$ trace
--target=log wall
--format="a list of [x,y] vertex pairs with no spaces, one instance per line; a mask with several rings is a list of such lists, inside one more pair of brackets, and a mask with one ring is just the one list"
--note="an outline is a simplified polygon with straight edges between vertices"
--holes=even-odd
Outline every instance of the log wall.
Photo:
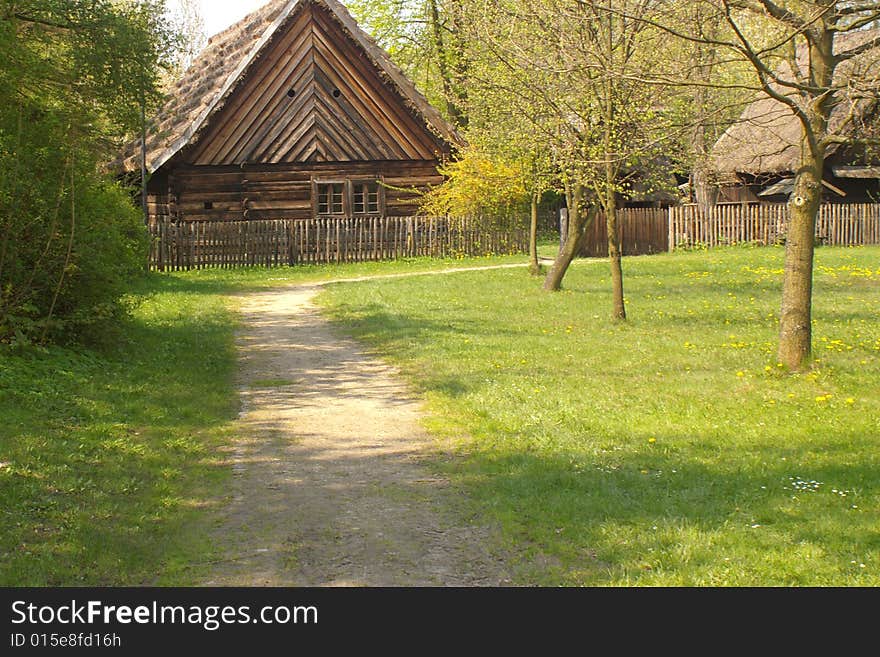
[[379,161],[277,165],[252,165],[244,167],[180,166],[150,184],[150,212],[152,221],[170,219],[182,221],[223,221],[315,218],[317,214],[313,197],[313,183],[320,181],[343,181],[380,182],[384,199],[384,216],[405,216],[418,214],[419,191],[443,182],[443,178],[437,173],[437,161]]

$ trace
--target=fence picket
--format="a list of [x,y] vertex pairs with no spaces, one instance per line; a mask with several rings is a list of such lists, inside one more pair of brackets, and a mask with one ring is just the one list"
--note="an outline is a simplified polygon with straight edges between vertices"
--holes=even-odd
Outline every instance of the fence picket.
[[211,267],[226,268],[245,266],[279,266],[285,264],[320,264],[369,261],[425,255],[443,255],[453,252],[469,255],[485,255],[490,246],[496,253],[524,253],[527,248],[527,230],[496,231],[482,239],[473,239],[472,231],[462,231],[454,219],[427,217],[367,217],[336,220],[326,219],[180,222],[169,220],[158,220],[150,226],[150,267],[161,271]]
[[[744,242],[762,245],[771,245],[785,238],[789,222],[788,206],[783,204],[746,206],[739,204],[718,205],[705,215],[695,206],[670,207],[668,211],[669,250],[699,246],[714,247],[721,243],[737,243]],[[880,204],[825,204],[820,208],[816,223],[816,243],[843,247],[880,244]]]

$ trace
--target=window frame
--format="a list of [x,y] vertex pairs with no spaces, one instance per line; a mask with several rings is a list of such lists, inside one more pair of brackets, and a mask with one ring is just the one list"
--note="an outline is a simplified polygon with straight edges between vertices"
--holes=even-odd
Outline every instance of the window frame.
[[[335,218],[347,216],[348,212],[350,206],[348,202],[348,189],[347,180],[343,179],[314,179],[312,185],[313,211],[314,217],[322,217]],[[335,186],[341,186],[342,190],[341,207],[341,212],[333,212],[333,190],[329,201],[329,211],[325,213],[320,212],[321,208],[321,196],[322,188]]]
[[[384,188],[380,179],[350,179],[352,198],[352,203],[351,207],[353,216],[384,216]],[[359,213],[356,209],[356,199],[359,188],[367,188],[363,211]],[[375,211],[372,211],[369,197],[372,193],[372,188],[375,188]]]
[[[352,178],[312,178],[312,195],[313,217],[318,218],[334,218],[380,216],[384,216],[386,208],[385,201],[385,190],[382,177],[356,177]],[[321,213],[321,193],[326,186],[342,185],[342,213]],[[364,205],[364,212],[355,212],[355,203],[356,191],[358,187],[375,188],[368,190]],[[375,204],[371,206],[369,197],[372,193],[376,194]],[[370,211],[374,206],[376,211]]]

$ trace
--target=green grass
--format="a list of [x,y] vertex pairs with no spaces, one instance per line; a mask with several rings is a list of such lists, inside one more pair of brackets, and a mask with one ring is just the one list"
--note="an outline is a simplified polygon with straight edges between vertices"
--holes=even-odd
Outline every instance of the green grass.
[[780,248],[741,248],[625,260],[629,322],[617,325],[608,320],[611,301],[606,263],[585,261],[572,268],[559,295],[542,294],[539,282],[516,270],[331,286],[320,298],[330,314],[351,333],[397,364],[428,400],[429,426],[455,453],[436,461],[473,502],[474,510],[499,521],[508,547],[521,555],[520,582],[572,585],[771,586],[880,586],[880,285],[880,248],[818,249],[814,313],[815,364],[807,373],[788,374],[774,360],[783,254]]
[[527,264],[527,257],[520,256],[495,256],[450,258],[444,259],[420,258],[402,259],[397,261],[320,265],[301,265],[293,268],[287,267],[275,268],[207,269],[173,273],[166,275],[177,282],[180,288],[203,293],[220,293],[247,292],[303,283],[322,282],[336,279],[372,276],[399,276],[460,268],[487,267],[498,265]]
[[[322,296],[331,313],[353,333],[396,362],[429,400],[431,429],[456,449],[437,461],[473,503],[473,512],[497,519],[513,552],[522,555],[521,583],[582,585],[814,585],[877,586],[880,582],[880,385],[880,248],[846,250],[819,249],[815,317],[817,364],[808,374],[786,375],[773,362],[782,251],[741,249],[626,260],[630,322],[617,326],[606,320],[610,304],[605,262],[579,262],[570,272],[564,293],[545,296],[522,269],[334,285]],[[393,263],[269,270],[210,270],[151,277],[131,296],[139,301],[133,316],[99,347],[0,352],[0,585],[185,585],[197,581],[205,563],[217,557],[210,531],[231,479],[224,455],[234,435],[237,412],[234,342],[236,295],[250,290],[341,277],[411,273],[451,267],[525,262],[523,257],[450,261],[417,260]]]
[[238,411],[233,387],[235,315],[225,297],[180,290],[179,280],[153,277],[137,297],[141,302],[130,320],[115,330],[104,347],[0,352],[0,491],[2,522],[0,537],[0,585],[31,586],[187,584],[192,580],[195,563],[212,558],[206,526],[210,504],[216,504],[229,477],[221,452]]
[[[522,263],[525,257],[435,261],[426,259],[361,265],[238,270],[207,270],[150,276],[130,294],[135,307],[130,319],[99,337],[97,347],[14,350],[0,345],[0,586],[186,585],[197,582],[206,565],[218,556],[210,531],[228,492],[231,473],[223,458],[233,438],[239,405],[235,381],[234,336],[238,293],[296,283],[375,274],[399,274],[462,266]],[[256,381],[255,387],[286,385],[294,381]]]

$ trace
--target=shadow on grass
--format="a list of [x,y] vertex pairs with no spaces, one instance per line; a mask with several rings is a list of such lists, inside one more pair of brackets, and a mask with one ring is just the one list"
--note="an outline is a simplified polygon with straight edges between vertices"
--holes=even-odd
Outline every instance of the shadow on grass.
[[[54,348],[45,353],[22,354],[8,358],[0,371],[0,411],[7,419],[0,428],[0,462],[0,491],[4,531],[0,543],[0,584],[20,586],[133,585],[187,582],[187,569],[210,553],[210,546],[193,531],[228,474],[222,464],[223,435],[237,415],[237,401],[232,383],[234,360],[231,318],[219,302],[207,311],[194,299],[179,307],[169,300],[149,318],[129,319],[118,331],[125,338],[111,347],[91,351]],[[168,277],[155,286],[157,295],[186,288]]]
[[[549,570],[525,563],[526,576],[545,584],[598,585],[649,582],[661,573],[667,583],[745,585],[825,585],[845,582],[851,558],[878,552],[880,542],[869,506],[878,493],[877,463],[792,467],[798,455],[781,460],[782,449],[763,448],[756,455],[760,463],[751,468],[729,468],[722,459],[710,464],[695,455],[662,456],[651,451],[591,458],[581,454],[540,453],[540,449],[480,449],[480,441],[466,462],[446,464],[483,511],[501,520],[514,544],[531,547],[531,555],[551,556]],[[683,436],[658,436],[658,444],[680,442]],[[798,553],[809,553],[814,558],[799,562]],[[728,572],[732,560],[739,571]],[[496,436],[492,443],[506,442]]]
[[[625,421],[613,426],[588,409],[590,392],[559,386],[576,400],[561,414],[551,405],[535,414],[548,420],[542,429],[522,419],[532,409],[491,401],[499,395],[532,388],[538,355],[552,358],[551,345],[560,345],[560,337],[528,346],[521,371],[511,362],[498,391],[491,368],[494,355],[487,345],[517,349],[517,339],[532,340],[541,326],[510,323],[520,317],[541,318],[541,303],[526,315],[510,301],[501,311],[492,303],[484,322],[473,313],[443,322],[426,315],[424,307],[390,298],[388,305],[332,299],[331,311],[348,332],[412,367],[411,378],[420,391],[439,398],[437,431],[470,432],[475,438],[464,443],[463,457],[451,459],[442,466],[474,501],[476,511],[499,520],[512,544],[530,549],[534,571],[525,579],[530,583],[592,585],[619,584],[827,585],[878,584],[877,574],[858,570],[880,547],[874,512],[880,493],[880,462],[867,433],[830,421],[817,430],[798,408],[787,421],[774,414],[784,439],[761,434],[744,414],[762,412],[756,406],[727,409],[717,420],[688,413],[695,406],[645,407],[645,413],[659,412],[660,426],[670,426],[669,412],[681,423],[681,432],[652,429],[656,443],[634,445]],[[754,330],[757,321],[702,309],[698,316],[665,317],[659,328],[679,341],[694,332],[703,337],[730,333],[725,318]],[[650,373],[668,366],[684,371],[680,355],[666,350],[650,352]],[[869,309],[851,304],[841,309],[819,310],[818,319],[869,318]],[[726,394],[714,379],[703,389],[685,388],[698,401]],[[635,348],[624,343],[602,352],[596,366],[606,365]],[[641,394],[625,389],[629,376],[642,376],[636,371],[616,374],[617,395]],[[481,345],[473,358],[449,343],[465,338]],[[573,283],[591,297],[602,290],[591,282],[575,279]],[[774,340],[776,323],[764,319],[757,327]],[[455,366],[431,367],[425,352],[437,363],[447,352]],[[586,319],[580,330],[606,326]],[[583,345],[572,347],[571,353],[593,354]],[[730,358],[742,368],[740,352],[731,352]],[[644,428],[644,417],[625,417]],[[798,389],[799,396],[815,394],[810,387]],[[595,426],[570,416],[595,418]],[[627,327],[644,339],[644,332],[632,324]],[[718,370],[718,361],[705,364],[711,371]],[[520,435],[507,426],[527,427]],[[413,291],[400,286],[395,291],[401,295]],[[604,384],[607,371],[595,378]],[[432,302],[442,310],[443,298]],[[795,432],[803,427],[803,441]]]
[[256,275],[264,272],[251,272],[251,270],[205,270],[205,274],[199,277],[200,272],[195,272],[185,275],[152,272],[140,280],[134,283],[131,290],[133,294],[148,297],[164,293],[206,294],[213,295],[228,294],[243,290],[254,291],[266,290],[272,287],[268,282],[262,281]]

